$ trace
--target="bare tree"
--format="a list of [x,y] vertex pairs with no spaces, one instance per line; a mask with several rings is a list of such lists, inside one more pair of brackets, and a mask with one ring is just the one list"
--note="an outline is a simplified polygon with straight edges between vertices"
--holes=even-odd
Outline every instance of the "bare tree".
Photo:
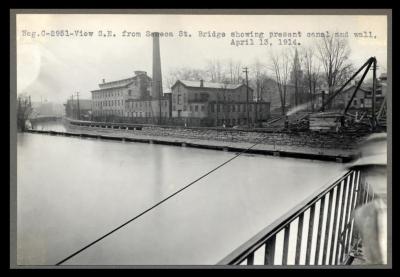
[[293,62],[291,74],[291,81],[294,86],[295,91],[294,91],[295,105],[296,107],[299,103],[299,87],[301,83],[302,79],[301,62],[301,58],[299,57],[297,48],[295,48],[294,53],[292,53],[293,59],[292,57]]
[[206,78],[207,74],[205,70],[189,68],[190,67],[185,67],[181,68],[177,68],[170,71],[167,75],[165,80],[167,85],[169,88],[174,85],[177,80],[185,80],[194,81],[203,79],[204,81]]
[[316,43],[319,56],[325,75],[325,81],[328,87],[329,97],[333,94],[335,88],[343,84],[348,77],[352,70],[352,66],[349,60],[350,49],[349,44],[347,39],[333,36],[328,37],[323,37]]
[[260,97],[261,84],[262,80],[261,81],[262,75],[263,77],[262,70],[263,66],[259,60],[260,59],[256,59],[252,65],[251,67],[251,71],[250,72],[252,73],[250,79],[250,83],[252,83],[256,89],[256,92],[254,96],[253,94],[254,99],[252,99],[258,101]]
[[227,63],[228,72],[230,83],[235,84],[236,84],[240,83],[242,79],[242,74],[241,76],[242,70],[242,63],[239,61],[235,61],[231,59],[229,59]]
[[303,60],[303,65],[305,70],[305,74],[304,79],[306,86],[308,89],[311,108],[312,111],[314,111],[314,102],[317,84],[318,82],[320,70],[320,64],[316,62],[315,56],[315,52],[313,48],[311,47],[306,47],[308,48],[303,48],[303,54],[302,52]]
[[17,124],[18,130],[24,132],[26,129],[26,122],[31,114],[32,112],[32,107],[31,100],[30,96],[24,95],[26,94],[22,94],[18,96],[17,103]]
[[[256,59],[252,65],[251,68],[252,68],[250,72],[252,73],[251,76],[250,82],[256,89],[255,93],[253,96],[253,100],[257,102],[257,103],[262,101],[262,95],[265,90],[267,84],[266,83],[268,77],[265,72],[265,65],[261,63],[259,59]],[[255,121],[259,123],[259,116],[258,112],[259,112],[258,104],[256,104],[255,111]]]
[[224,81],[221,85],[222,95],[222,104],[223,122],[226,126],[227,124],[227,120],[229,117],[229,106],[227,94],[228,92],[227,86],[228,88],[228,81]]
[[223,78],[224,80],[224,75],[222,65],[220,60],[217,59],[207,60],[206,71],[209,76],[209,80],[210,78],[211,82],[220,82]]
[[287,87],[289,79],[290,69],[290,65],[289,56],[287,51],[282,51],[280,54],[276,55],[271,52],[272,69],[278,89],[280,98],[281,104],[282,115],[285,115],[286,107],[286,101]]

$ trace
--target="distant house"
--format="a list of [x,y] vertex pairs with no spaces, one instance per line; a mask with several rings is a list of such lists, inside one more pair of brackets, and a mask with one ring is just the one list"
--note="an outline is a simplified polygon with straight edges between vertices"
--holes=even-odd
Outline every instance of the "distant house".
[[[342,90],[332,101],[331,109],[338,110],[344,110],[349,103],[350,102],[349,109],[353,109],[360,110],[368,109],[372,107],[372,83],[362,84],[353,98],[351,102],[350,101],[352,96],[353,96],[357,83],[353,83]],[[378,109],[382,103],[384,98],[386,94],[386,82],[379,81],[376,85],[376,93],[375,97],[376,101],[376,108]],[[317,108],[321,107],[323,103],[327,101],[329,97],[326,90],[321,90],[317,95],[315,103]]]
[[[269,102],[259,102],[253,101],[253,89],[243,84],[235,84],[212,82],[206,82],[202,80],[194,81],[179,80],[171,87],[172,97],[172,118],[183,118],[188,124],[197,125],[220,126],[230,126],[247,124],[247,119],[249,114],[249,123],[252,124],[256,121],[266,120],[269,116]],[[250,113],[247,113],[247,105]]]

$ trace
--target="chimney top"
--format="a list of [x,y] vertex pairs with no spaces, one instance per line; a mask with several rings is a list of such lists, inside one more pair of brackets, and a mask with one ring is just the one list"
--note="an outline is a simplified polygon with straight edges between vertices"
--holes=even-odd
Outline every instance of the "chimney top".
[[200,87],[204,87],[204,80],[201,79],[200,82]]
[[105,79],[103,77],[102,81],[103,85],[105,83]]

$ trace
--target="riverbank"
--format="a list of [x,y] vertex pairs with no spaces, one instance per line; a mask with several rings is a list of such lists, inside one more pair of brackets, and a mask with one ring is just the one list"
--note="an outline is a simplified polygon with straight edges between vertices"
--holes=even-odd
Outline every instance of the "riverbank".
[[330,161],[345,162],[349,161],[356,152],[357,144],[365,135],[359,134],[323,134],[307,132],[308,133],[297,133],[249,132],[231,129],[221,130],[198,128],[178,128],[151,126],[144,126],[137,130],[132,130],[109,128],[78,126],[65,123],[67,131],[66,133],[50,131],[30,131],[33,132],[46,133],[56,135],[77,136],[82,137],[117,140],[170,145],[192,147],[237,152],[241,152],[245,150],[248,153],[300,158]]

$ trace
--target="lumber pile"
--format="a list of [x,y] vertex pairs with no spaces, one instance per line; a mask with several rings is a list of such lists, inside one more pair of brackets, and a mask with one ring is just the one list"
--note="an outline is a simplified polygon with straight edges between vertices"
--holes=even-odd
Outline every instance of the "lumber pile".
[[312,131],[323,131],[328,132],[333,131],[337,131],[340,126],[340,120],[341,114],[336,112],[323,112],[321,113],[310,114],[309,117],[309,129]]

